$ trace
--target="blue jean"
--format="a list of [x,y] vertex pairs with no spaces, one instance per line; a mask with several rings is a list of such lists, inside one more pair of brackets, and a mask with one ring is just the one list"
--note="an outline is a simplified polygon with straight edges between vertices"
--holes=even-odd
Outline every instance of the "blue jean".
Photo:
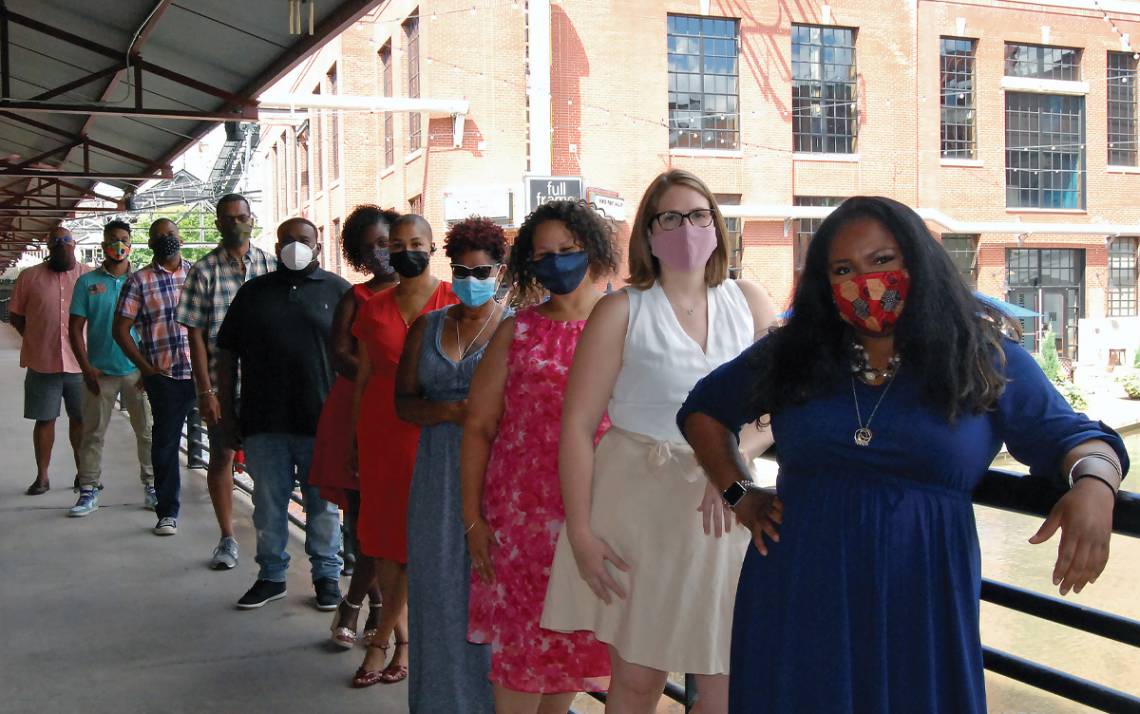
[[179,460],[181,434],[188,415],[195,408],[196,394],[193,379],[178,380],[162,375],[143,376],[144,385],[151,408],[153,418],[151,452],[157,501],[156,512],[159,519],[167,517],[178,518],[180,510],[180,493],[181,471]]
[[243,439],[246,466],[255,485],[253,497],[254,508],[253,519],[257,537],[256,560],[260,567],[258,579],[284,582],[290,559],[286,546],[288,542],[288,508],[295,481],[300,483],[306,521],[306,552],[309,556],[313,582],[325,578],[338,578],[343,564],[339,554],[342,543],[338,508],[320,497],[318,488],[308,484],[308,477],[315,437],[289,434],[256,434]]

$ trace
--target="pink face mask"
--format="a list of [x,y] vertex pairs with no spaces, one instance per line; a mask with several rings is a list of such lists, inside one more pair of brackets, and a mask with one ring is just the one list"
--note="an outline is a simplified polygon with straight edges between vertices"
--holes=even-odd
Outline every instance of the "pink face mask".
[[649,240],[652,254],[666,266],[678,272],[691,272],[703,268],[717,246],[715,226],[695,227],[686,221],[678,227],[651,235]]

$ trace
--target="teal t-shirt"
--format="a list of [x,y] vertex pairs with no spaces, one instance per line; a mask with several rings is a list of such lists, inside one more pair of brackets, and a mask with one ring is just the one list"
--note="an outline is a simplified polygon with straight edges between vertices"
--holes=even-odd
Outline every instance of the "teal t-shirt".
[[112,338],[112,324],[116,306],[122,287],[129,276],[129,272],[117,277],[112,276],[101,266],[79,277],[75,285],[70,310],[71,315],[84,317],[87,321],[86,330],[88,358],[92,366],[109,376],[124,376],[138,370]]

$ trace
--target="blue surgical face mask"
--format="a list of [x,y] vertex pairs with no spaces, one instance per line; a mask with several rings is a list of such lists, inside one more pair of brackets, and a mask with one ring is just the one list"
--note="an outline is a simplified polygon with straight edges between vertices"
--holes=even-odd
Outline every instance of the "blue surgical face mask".
[[491,277],[481,280],[471,277],[454,279],[452,286],[453,291],[461,302],[468,307],[480,307],[492,299],[496,291],[498,282],[497,277]]
[[589,261],[588,256],[584,250],[570,253],[554,253],[546,255],[531,264],[531,269],[539,283],[554,295],[566,295],[578,288],[587,273]]

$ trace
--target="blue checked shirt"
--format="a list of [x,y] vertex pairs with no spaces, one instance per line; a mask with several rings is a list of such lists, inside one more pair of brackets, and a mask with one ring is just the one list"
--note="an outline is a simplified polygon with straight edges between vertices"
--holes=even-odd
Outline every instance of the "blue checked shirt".
[[133,320],[139,339],[140,350],[145,358],[163,374],[177,380],[192,379],[188,335],[185,327],[174,320],[175,310],[190,264],[184,260],[176,271],[170,272],[157,263],[153,263],[130,274],[122,289],[116,310],[117,314]]
[[210,377],[213,386],[217,387],[217,336],[229,308],[238,290],[246,281],[276,270],[277,262],[275,256],[251,244],[241,262],[231,256],[221,245],[196,262],[188,274],[177,309],[176,321],[187,327],[206,330],[206,340]]

